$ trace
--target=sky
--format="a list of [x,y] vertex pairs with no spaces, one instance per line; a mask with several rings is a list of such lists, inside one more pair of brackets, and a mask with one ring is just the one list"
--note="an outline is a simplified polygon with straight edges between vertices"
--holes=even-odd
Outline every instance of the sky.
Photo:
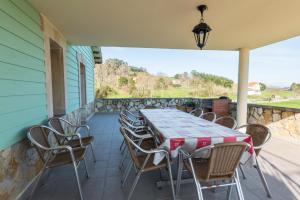
[[[208,73],[227,77],[237,82],[238,74],[238,51],[210,51],[171,49],[135,48],[113,47],[102,47],[102,53],[104,60],[111,58],[117,58],[126,61],[129,65],[146,68],[148,72],[154,74],[163,73],[169,76],[173,76],[178,73],[189,72],[192,70],[196,70],[200,72]],[[290,86],[294,82],[300,83],[300,37],[296,37],[288,40],[283,41],[263,47],[257,49],[251,50],[250,54],[249,73],[249,82],[263,82],[269,86],[286,87]]]

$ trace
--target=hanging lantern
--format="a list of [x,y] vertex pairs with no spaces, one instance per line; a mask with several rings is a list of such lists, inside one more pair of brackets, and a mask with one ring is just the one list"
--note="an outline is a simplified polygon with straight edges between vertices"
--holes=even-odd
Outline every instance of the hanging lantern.
[[206,44],[208,39],[209,33],[212,29],[209,26],[209,25],[204,22],[203,14],[206,9],[207,11],[207,6],[205,5],[201,5],[197,7],[199,8],[198,9],[201,13],[201,18],[200,23],[193,28],[193,31],[197,46],[202,50],[203,48]]

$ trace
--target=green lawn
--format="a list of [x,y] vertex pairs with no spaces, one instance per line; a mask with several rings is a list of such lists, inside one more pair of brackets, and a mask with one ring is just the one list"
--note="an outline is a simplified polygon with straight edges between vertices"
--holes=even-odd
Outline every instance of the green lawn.
[[266,105],[275,106],[282,107],[295,108],[299,108],[300,110],[300,100],[289,100],[291,101],[275,102],[261,103],[259,104]]
[[191,93],[192,91],[191,89],[183,88],[169,88],[171,89],[163,90],[154,90],[152,93],[152,97],[164,98],[173,97],[192,97]]

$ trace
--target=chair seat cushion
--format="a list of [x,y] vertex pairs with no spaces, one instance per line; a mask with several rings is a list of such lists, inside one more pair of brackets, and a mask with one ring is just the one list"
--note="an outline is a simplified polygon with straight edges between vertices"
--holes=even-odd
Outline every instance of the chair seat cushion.
[[[71,163],[73,162],[71,156],[70,152],[68,151],[63,151],[61,152],[60,152],[53,154],[53,159],[51,160],[50,161],[47,166],[50,168],[53,167],[55,167]],[[86,148],[75,148],[77,149],[73,149],[73,153],[75,158],[75,161],[79,161],[83,160],[84,156],[85,156]]]
[[[91,143],[94,139],[94,137],[92,136],[86,136],[88,137],[83,137],[81,138],[83,145],[83,146],[87,146],[91,144]],[[79,147],[80,145],[80,140],[78,139],[71,139],[73,140],[69,140],[66,144],[72,147]]]
[[144,140],[143,141],[140,146],[141,146],[142,149],[149,150],[154,149],[156,148],[155,143],[153,138],[149,138]]

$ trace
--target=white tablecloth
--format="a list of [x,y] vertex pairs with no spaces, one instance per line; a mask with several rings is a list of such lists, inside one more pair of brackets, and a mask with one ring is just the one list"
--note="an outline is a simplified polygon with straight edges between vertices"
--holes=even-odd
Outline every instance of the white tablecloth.
[[[148,125],[159,135],[162,142],[161,147],[168,150],[173,158],[178,157],[178,150],[181,148],[191,153],[197,149],[210,145],[219,143],[228,142],[243,141],[248,143],[252,146],[249,151],[245,152],[241,160],[241,163],[251,162],[249,164],[254,164],[255,160],[254,158],[255,154],[251,136],[228,128],[212,122],[207,121],[198,117],[196,117],[188,113],[183,112],[176,109],[142,109],[140,111]],[[163,154],[157,153],[154,159],[154,164],[158,164],[163,160],[164,156]]]

